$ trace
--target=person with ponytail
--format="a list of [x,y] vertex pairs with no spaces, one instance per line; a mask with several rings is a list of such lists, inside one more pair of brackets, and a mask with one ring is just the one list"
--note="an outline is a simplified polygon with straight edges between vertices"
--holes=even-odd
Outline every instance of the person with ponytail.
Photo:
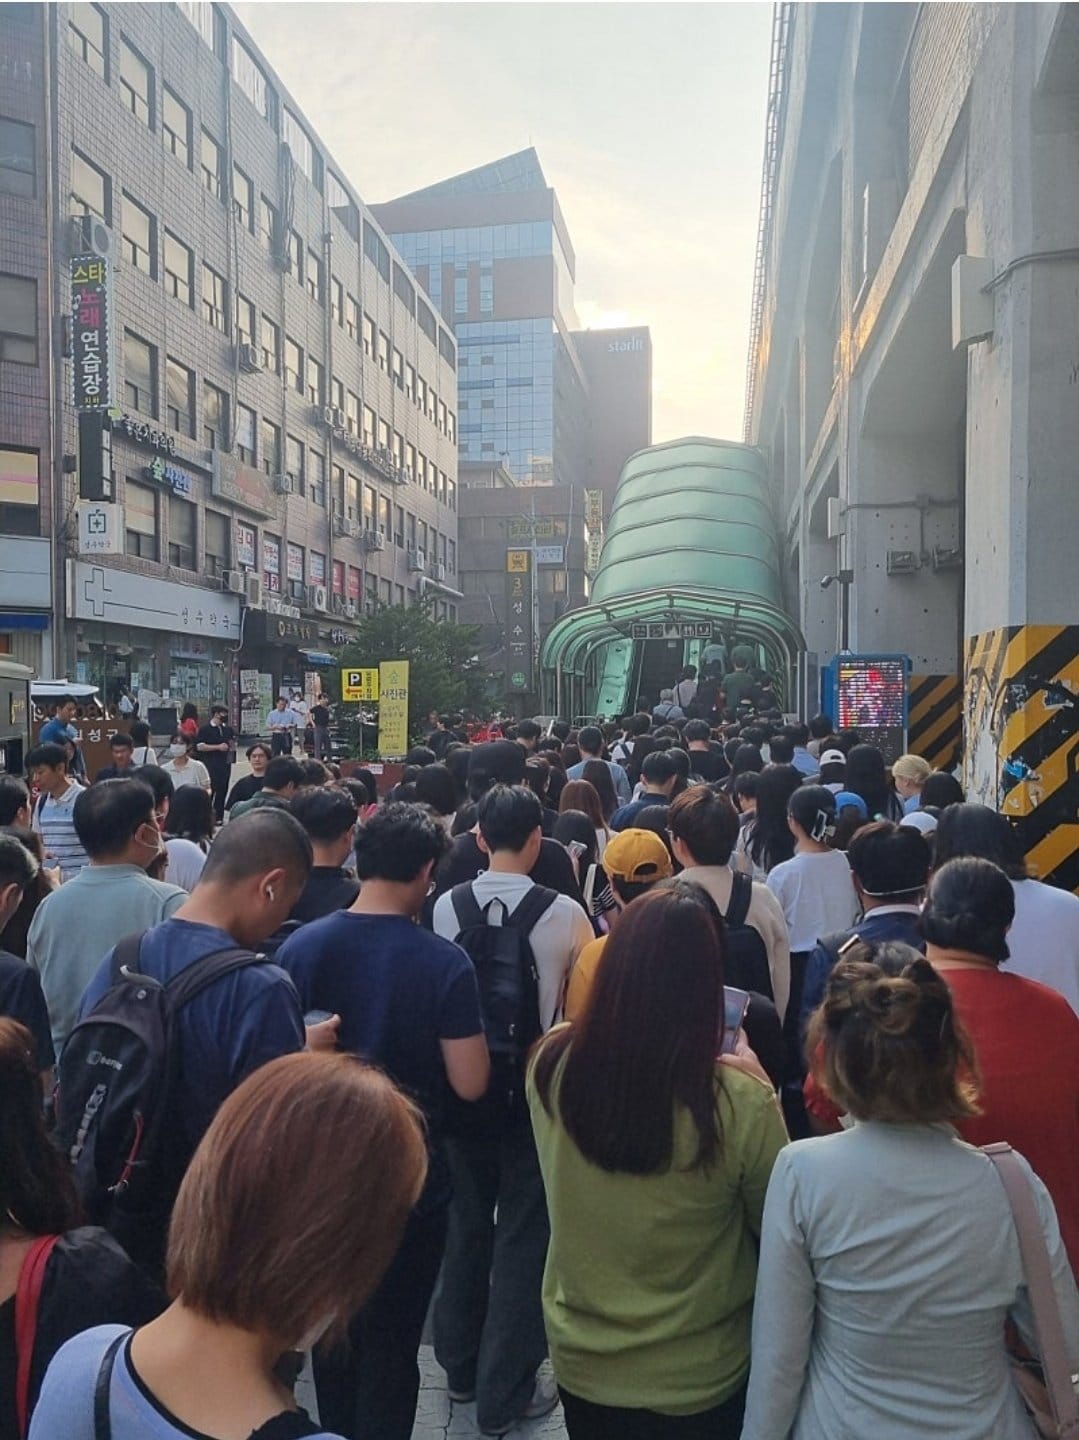
[[[953,1127],[978,1115],[978,1069],[974,1048],[958,1021],[949,987],[928,961],[917,955],[895,975],[870,960],[843,958],[833,972],[824,1001],[810,1021],[809,1043],[823,1083],[852,1124],[841,1133],[795,1143],[778,1154],[765,1202],[752,1336],[752,1363],[742,1440],[811,1440],[846,1435],[892,1440],[1031,1440],[1036,1434],[1011,1379],[1004,1326],[1009,1317],[1034,1352],[1037,1342],[1011,1206],[989,1157],[961,1140]],[[1079,1300],[1050,1194],[1021,1155],[1041,1223],[1072,1369],[1079,1367]]]
[[154,1318],[164,1306],[164,1298],[104,1229],[81,1226],[72,1172],[47,1135],[43,1115],[39,1061],[30,1032],[12,1018],[0,1017],[0,1440],[25,1440],[46,1368],[61,1345],[84,1329],[109,1322],[139,1324]]

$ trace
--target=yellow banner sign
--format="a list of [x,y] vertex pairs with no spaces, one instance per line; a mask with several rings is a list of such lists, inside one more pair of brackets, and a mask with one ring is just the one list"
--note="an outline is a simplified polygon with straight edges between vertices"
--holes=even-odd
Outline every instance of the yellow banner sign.
[[379,672],[377,668],[352,669],[341,668],[341,697],[343,701],[362,701],[373,702],[379,700]]
[[530,567],[531,551],[518,549],[506,549],[506,572],[513,574],[527,574]]
[[379,714],[378,747],[382,759],[404,757],[409,747],[408,736],[409,662],[405,660],[383,661],[379,667]]

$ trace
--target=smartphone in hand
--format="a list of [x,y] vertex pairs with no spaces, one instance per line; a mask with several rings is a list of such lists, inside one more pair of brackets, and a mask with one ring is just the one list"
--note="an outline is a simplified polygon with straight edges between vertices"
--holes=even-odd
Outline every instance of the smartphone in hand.
[[750,993],[736,987],[724,986],[724,997],[723,1030],[719,1054],[733,1054],[737,1041],[738,1033],[741,1028],[750,1003]]

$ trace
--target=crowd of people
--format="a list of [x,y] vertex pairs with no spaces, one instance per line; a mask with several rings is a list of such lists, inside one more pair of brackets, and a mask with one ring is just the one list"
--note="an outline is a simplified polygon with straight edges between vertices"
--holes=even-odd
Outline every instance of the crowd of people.
[[[735,654],[736,682],[705,693],[688,671],[659,706],[604,725],[518,720],[471,744],[458,716],[435,717],[387,796],[372,773],[256,742],[249,774],[230,787],[225,711],[179,733],[162,765],[139,734],[116,738],[112,767],[85,786],[54,737],[29,752],[27,777],[0,780],[0,1440],[209,1437],[213,1440],[410,1440],[425,1324],[454,1405],[473,1405],[480,1433],[498,1436],[562,1403],[570,1440],[836,1440],[841,1437],[1019,1440],[1037,1433],[1011,1366],[1043,1359],[1045,1305],[1057,1314],[1071,1372],[1079,1357],[1079,898],[1029,877],[1011,825],[913,754],[894,761],[823,717],[786,725]],[[994,1152],[1009,1145],[1050,1282],[1036,1287]],[[311,1352],[318,1421],[298,1409],[292,1385],[303,1353]]]

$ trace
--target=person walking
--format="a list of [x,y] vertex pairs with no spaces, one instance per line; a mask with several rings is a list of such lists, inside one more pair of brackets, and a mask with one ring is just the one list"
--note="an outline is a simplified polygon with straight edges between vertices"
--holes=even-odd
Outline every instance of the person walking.
[[[958,1139],[952,1125],[969,1126],[976,1113],[976,1055],[962,1028],[963,1011],[928,961],[918,958],[893,979],[874,963],[841,961],[810,1029],[809,1048],[820,1052],[822,1079],[833,1099],[855,1119],[852,1129],[789,1146],[776,1160],[764,1209],[752,1342],[752,1365],[742,1440],[810,1440],[848,1435],[886,1440],[1030,1440],[1035,1433],[1010,1376],[1003,1331],[1009,1317],[1037,1354],[1028,1286],[1009,1200],[989,1158]],[[1079,1367],[1079,1302],[1050,1195],[1025,1159],[1015,1155],[1038,1212],[1063,1325],[1069,1372]]]
[[[521,1081],[527,1046],[561,1018],[563,989],[576,958],[594,936],[584,909],[568,898],[534,884],[529,878],[543,842],[539,799],[523,786],[496,786],[479,801],[479,840],[490,858],[489,870],[437,899],[433,919],[435,934],[460,943],[476,963],[489,1045],[513,1044],[516,1052],[497,1069],[485,1098],[468,1112],[456,1106],[445,1146],[454,1188],[445,1256],[433,1313],[435,1354],[447,1373],[451,1400],[476,1400],[478,1425],[485,1435],[502,1435],[521,1419],[545,1415],[557,1402],[556,1393],[536,1372],[547,1351],[540,1292],[549,1231],[544,1191]],[[494,944],[488,932],[503,927],[516,930],[517,959],[531,979],[529,990],[519,996],[518,1017],[530,1017],[507,1038],[505,1018],[491,1008],[484,940]]]
[[210,781],[210,793],[217,824],[222,824],[229,786],[236,735],[232,727],[227,723],[228,711],[224,704],[215,704],[211,708],[209,721],[197,732],[194,753],[206,768]]
[[90,861],[76,834],[73,816],[74,804],[84,788],[69,776],[67,753],[61,744],[43,743],[31,749],[26,756],[27,770],[39,796],[32,809],[31,827],[42,839],[46,867],[58,869],[61,881],[69,880]]

